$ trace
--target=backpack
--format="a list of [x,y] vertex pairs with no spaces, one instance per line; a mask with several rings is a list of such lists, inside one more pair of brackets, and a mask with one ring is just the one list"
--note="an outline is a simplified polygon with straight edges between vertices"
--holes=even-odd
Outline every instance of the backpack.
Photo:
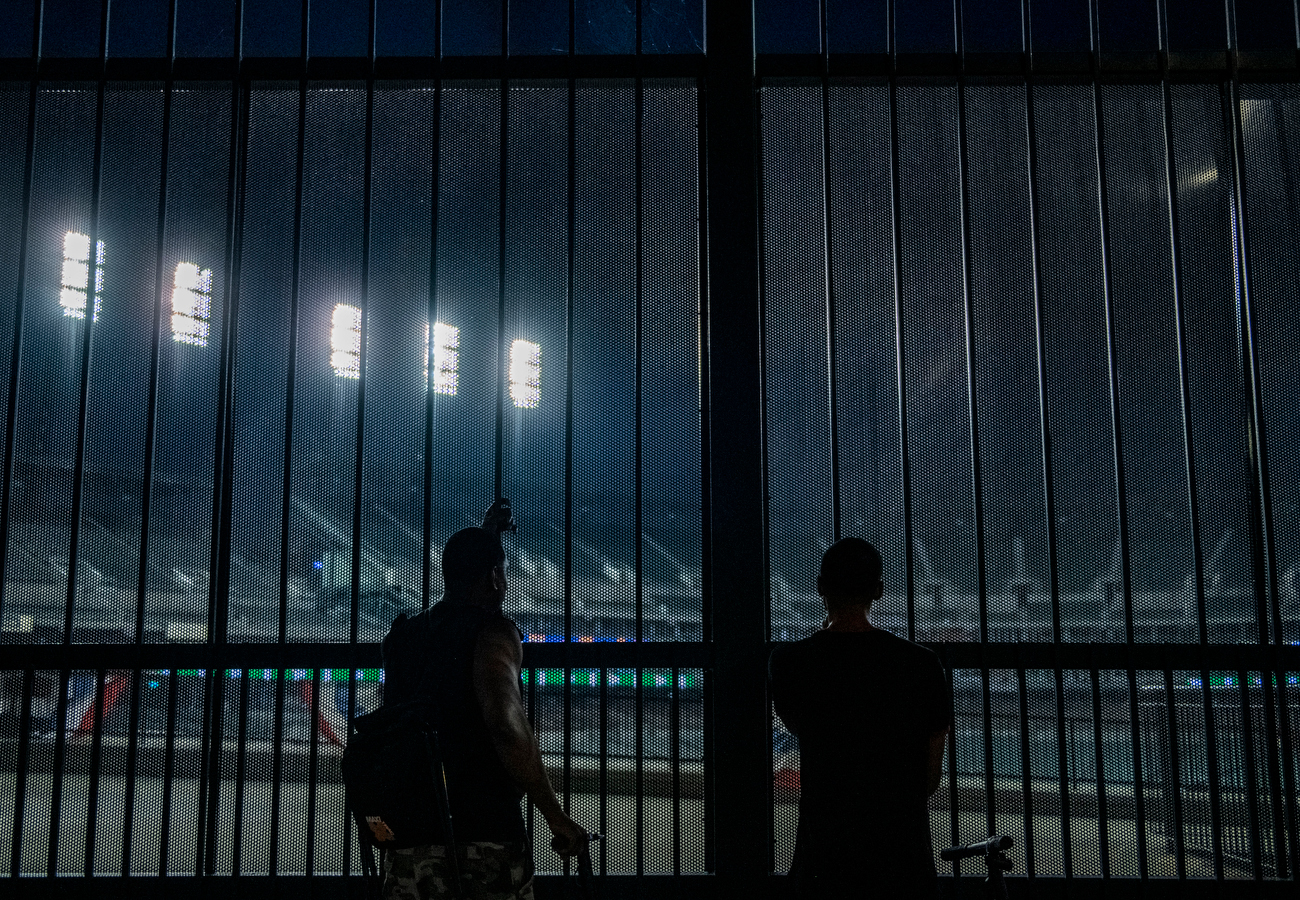
[[431,707],[425,702],[413,701],[381,708],[353,720],[354,732],[343,752],[340,767],[346,790],[347,805],[357,825],[364,873],[377,890],[381,879],[373,850],[387,851],[433,844],[446,844],[457,897],[463,894],[437,731],[431,726]]

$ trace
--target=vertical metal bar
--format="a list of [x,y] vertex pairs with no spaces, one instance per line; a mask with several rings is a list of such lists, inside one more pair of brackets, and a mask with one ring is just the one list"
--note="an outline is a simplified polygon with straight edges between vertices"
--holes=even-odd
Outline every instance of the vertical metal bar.
[[166,281],[164,273],[164,257],[168,204],[168,175],[170,160],[170,135],[174,85],[171,60],[173,56],[175,0],[169,3],[168,55],[169,69],[164,89],[159,186],[156,231],[154,300],[146,409],[139,562],[134,633],[135,644],[142,644],[149,569],[149,531],[156,444],[158,389],[163,300]]
[[830,459],[832,492],[831,503],[833,541],[841,539],[842,517],[840,479],[836,323],[836,281],[834,276],[833,227],[830,202],[831,154],[829,51],[827,24],[827,0],[818,0],[821,47],[821,165],[821,191],[823,222],[823,261],[825,272],[824,297],[827,328],[827,350]]
[[[904,540],[904,589],[907,613],[907,638],[915,641],[916,631],[913,534],[912,529],[910,467],[906,379],[906,344],[902,303],[902,264],[901,184],[897,84],[896,71],[889,80],[891,159],[891,207],[893,226],[893,268],[900,440],[900,453]],[[895,5],[894,0],[889,1],[889,25],[891,60],[896,62],[893,44]]]
[[1063,670],[1058,664],[1054,669],[1056,701],[1056,723],[1058,758],[1058,786],[1060,802],[1060,819],[1063,871],[1066,878],[1073,878],[1070,788],[1068,773],[1068,756],[1065,732],[1066,717]]
[[319,739],[321,670],[317,668],[312,670],[312,694],[310,708],[308,759],[307,809],[305,852],[306,859],[305,874],[309,877],[315,874],[315,839],[317,811],[317,783],[319,771]]
[[[536,735],[537,685],[539,669],[530,669],[528,679],[527,713],[530,729]],[[527,804],[527,819],[526,826],[528,835],[534,834],[535,807],[530,798]]]
[[98,271],[99,223],[103,158],[105,97],[107,84],[106,67],[108,0],[101,0],[99,61],[100,73],[97,85],[94,148],[92,169],[86,297],[86,307],[79,354],[80,384],[76,424],[76,438],[70,509],[70,531],[66,600],[62,643],[71,644],[76,599],[78,592],[79,552],[84,484],[84,475],[92,336],[95,329],[95,301],[98,295]]
[[1130,736],[1133,755],[1133,767],[1134,775],[1133,794],[1135,807],[1137,847],[1139,878],[1144,881],[1148,879],[1148,845],[1146,827],[1145,791],[1142,762],[1141,725],[1136,672],[1132,667],[1130,659],[1127,671],[1129,704]]
[[[958,730],[955,726],[955,714],[954,725],[949,736],[947,747],[949,821],[950,828],[949,835],[950,845],[955,846],[962,842],[960,824],[958,770],[957,763],[957,750]],[[955,685],[955,670],[949,666],[945,666],[949,693],[955,711],[956,706]],[[953,878],[960,877],[961,864],[959,860],[954,860],[952,864]]]
[[644,748],[643,671],[639,666],[632,670],[634,674],[634,725],[635,783],[635,874],[639,876],[644,875],[644,845],[645,841],[644,814]]
[[[563,561],[564,639],[566,645],[574,639],[573,610],[573,463],[572,459],[574,392],[574,292],[576,225],[576,159],[577,155],[576,86],[574,71],[574,58],[576,50],[576,0],[570,0],[568,23],[568,72],[566,102],[566,252],[565,297],[565,385],[563,499]],[[572,670],[566,666],[563,699],[563,739],[564,809],[571,816],[572,772]],[[563,870],[567,877],[571,871],[571,859],[566,855],[563,859]]]
[[[352,816],[349,814],[345,787],[343,802],[343,808],[340,810],[343,828],[343,876],[351,876],[352,854]],[[359,679],[361,670],[350,667],[347,671],[348,682],[347,713],[347,731],[346,738],[350,741],[354,731],[353,722],[356,716],[356,684]]]
[[981,664],[982,736],[984,759],[984,781],[986,826],[989,834],[996,834],[996,790],[994,774],[990,672],[981,647]]
[[215,874],[215,857],[217,845],[218,808],[222,778],[222,768],[225,737],[224,711],[226,670],[222,668],[209,668],[205,675],[205,718],[204,753],[201,769],[195,876]]
[[70,671],[64,668],[59,674],[59,691],[56,702],[55,739],[53,759],[49,838],[46,869],[46,876],[53,879],[57,874],[64,767],[66,752],[66,727]]
[[[430,214],[431,218],[427,326],[429,338],[426,355],[424,466],[422,553],[422,586],[421,599],[422,609],[429,609],[432,590],[432,531],[434,420],[435,396],[434,391],[438,277],[440,173],[441,148],[442,76],[439,64],[434,81],[434,102],[432,116],[432,157],[430,195]],[[435,55],[441,57],[441,2],[434,2]]]
[[[1273,619],[1273,631],[1280,639],[1279,586],[1273,527],[1272,503],[1258,353],[1258,333],[1255,319],[1245,185],[1245,143],[1240,107],[1240,83],[1236,79],[1222,85],[1221,98],[1227,129],[1231,137],[1233,189],[1237,268],[1239,356],[1246,404],[1247,422],[1245,461],[1250,488],[1252,563],[1259,642],[1268,643],[1270,611]],[[1296,793],[1288,712],[1284,702],[1275,708],[1273,682],[1268,672],[1262,672],[1261,685],[1264,695],[1263,716],[1273,829],[1279,879],[1288,877],[1287,844],[1292,856],[1289,873],[1300,871],[1300,843],[1297,824]],[[1285,694],[1285,668],[1279,662],[1275,667],[1279,677],[1277,694]],[[1274,717],[1274,709],[1281,718],[1281,729]],[[1281,745],[1281,766],[1275,748]]]
[[1162,78],[1163,122],[1166,186],[1168,197],[1169,231],[1171,258],[1171,277],[1177,338],[1185,467],[1187,482],[1188,517],[1193,555],[1193,575],[1200,643],[1204,644],[1209,642],[1203,563],[1203,554],[1199,516],[1199,504],[1192,425],[1188,338],[1188,329],[1181,282],[1182,254],[1181,244],[1177,168],[1174,143],[1172,89],[1168,76]]
[[32,706],[36,683],[36,671],[28,668],[24,673],[22,700],[23,705],[20,715],[16,761],[11,850],[9,873],[11,878],[16,879],[21,875],[22,863],[22,842],[25,820],[26,802],[26,791],[30,758]]
[[172,812],[172,803],[175,762],[174,758],[179,684],[179,675],[173,668],[169,673],[167,708],[164,741],[164,754],[163,789],[159,819],[159,877],[166,877],[169,873],[169,855]]
[[[714,720],[714,693],[712,670],[706,669],[701,672],[703,682],[701,703],[702,727],[702,799],[704,810],[704,869],[706,873],[714,873],[716,869],[716,839],[715,835],[716,821],[714,784],[715,746],[712,724]],[[602,804],[604,786],[602,783]]]
[[1091,682],[1095,778],[1097,802],[1098,842],[1100,860],[1101,876],[1107,879],[1111,877],[1108,802],[1105,771],[1105,760],[1100,675],[1099,668],[1094,664],[1090,671]]
[[1118,329],[1114,307],[1110,257],[1109,205],[1105,153],[1105,137],[1101,85],[1095,74],[1092,87],[1095,124],[1095,147],[1099,198],[1099,224],[1101,235],[1101,255],[1109,369],[1109,394],[1112,423],[1112,447],[1114,463],[1122,586],[1125,616],[1126,642],[1135,642],[1133,601],[1128,536],[1127,495],[1126,496],[1118,352]]
[[[695,86],[697,113],[697,269],[698,286],[697,351],[698,356],[701,451],[701,579],[701,639],[706,644],[712,644],[713,636],[711,471],[711,456],[708,324],[709,308],[709,263],[706,93],[697,79]],[[706,848],[711,839],[706,828]],[[764,448],[764,473],[766,469],[766,452]]]
[[1218,753],[1218,738],[1213,707],[1208,670],[1202,669],[1200,674],[1202,682],[1201,688],[1206,741],[1207,787],[1210,812],[1210,829],[1214,871],[1214,875],[1217,880],[1224,880],[1224,852],[1220,792],[1221,786]]
[[131,670],[131,692],[129,704],[127,742],[123,793],[123,820],[120,873],[122,877],[130,876],[134,831],[135,780],[138,764],[138,736],[143,687],[144,671],[140,669]]
[[[962,71],[957,84],[958,173],[962,239],[962,282],[968,400],[968,419],[970,430],[971,482],[974,511],[975,545],[975,570],[981,644],[988,643],[988,599],[983,504],[983,484],[979,434],[979,402],[975,369],[974,260],[966,99],[966,78],[964,72],[964,43],[962,39],[962,2],[954,4],[957,11],[956,28]],[[987,765],[992,766],[991,757]],[[990,817],[992,806],[990,796]]]
[[[14,322],[7,387],[8,405],[6,413],[2,480],[0,484],[0,618],[2,618],[7,597],[9,531],[15,452],[19,378],[23,344],[22,339],[27,290],[28,254],[35,147],[37,103],[39,80],[34,72],[29,87],[22,195],[22,208],[14,306]],[[43,0],[33,0],[34,5],[32,58],[37,59],[42,22]]]
[[287,639],[288,583],[289,574],[288,567],[293,458],[293,423],[295,408],[298,330],[298,312],[301,277],[301,245],[303,222],[303,212],[307,95],[307,82],[305,76],[299,81],[299,105],[293,221],[293,239],[287,385],[285,409],[283,475],[281,509],[279,607],[277,642],[283,645]]
[[[1282,781],[1286,803],[1285,809],[1281,802],[1277,802],[1278,817],[1285,817],[1285,827],[1281,832],[1282,840],[1277,842],[1279,863],[1279,877],[1284,877],[1281,862],[1289,845],[1290,857],[1289,873],[1293,881],[1300,881],[1295,876],[1300,870],[1300,840],[1297,836],[1297,809],[1298,799],[1291,737],[1294,733],[1288,698],[1287,670],[1279,663],[1277,670],[1276,708],[1279,715]],[[1275,786],[1274,793],[1279,792]]]
[[497,268],[498,284],[495,437],[495,464],[494,487],[495,497],[500,498],[503,494],[503,422],[505,413],[506,373],[507,361],[505,343],[506,279],[507,252],[506,247],[507,228],[509,156],[509,113],[508,42],[509,0],[501,0],[502,13],[501,50],[501,61],[503,72],[500,82],[499,160],[498,179],[499,198],[498,209],[498,251]]
[[672,688],[670,696],[670,762],[673,791],[672,841],[673,853],[673,875],[681,876],[681,805],[680,696],[681,677],[679,668],[674,666],[671,673],[672,681]]
[[[373,67],[366,84],[365,140],[364,148],[361,280],[361,318],[359,346],[354,471],[350,587],[351,597],[349,645],[355,647],[359,639],[361,547],[362,541],[362,501],[364,486],[364,450],[366,382],[368,360],[370,284],[371,205],[373,185],[372,158],[374,103]],[[434,340],[431,325],[430,344]]]
[[[1263,857],[1262,852],[1263,832],[1259,806],[1260,802],[1256,766],[1254,728],[1249,691],[1249,670],[1237,670],[1243,750],[1242,758],[1248,818],[1248,835],[1252,877],[1257,883],[1263,879]],[[1261,681],[1266,673],[1261,672]]]
[[[1062,641],[1054,488],[1048,391],[1045,307],[1043,297],[1040,222],[1038,194],[1038,163],[1034,81],[1028,80],[1026,86],[1026,112],[1029,212],[1031,223],[1030,236],[1031,246],[1037,371],[1040,417],[1040,437],[1043,459],[1043,484],[1047,542],[1047,562],[1054,644]],[[1022,0],[1024,21],[1028,21],[1028,0]]]
[[1019,734],[1023,804],[1023,824],[1024,832],[1023,841],[1026,871],[1029,878],[1036,877],[1036,866],[1033,789],[1031,760],[1030,725],[1026,669],[1019,665],[1016,670],[1018,687],[1019,707]]
[[250,681],[247,668],[240,670],[239,710],[234,793],[231,836],[232,876],[240,876],[242,872],[242,849],[247,747],[247,735]]
[[[234,450],[233,419],[240,272],[242,264],[243,213],[244,193],[247,177],[247,148],[252,90],[243,88],[237,72],[232,82],[231,146],[227,188],[226,295],[221,325],[217,418],[214,439],[212,518],[207,642],[213,651],[209,664],[222,672],[228,623],[233,495]],[[201,753],[197,862],[203,863],[205,828],[215,840],[217,798],[220,784],[220,757],[212,755],[214,738],[218,755],[223,738],[224,680],[205,678],[205,685],[218,693],[205,695]],[[243,0],[236,0],[237,21],[241,20]]]
[[101,668],[96,671],[94,696],[92,710],[92,737],[86,800],[87,805],[84,868],[83,873],[86,878],[92,877],[94,873],[96,822],[98,813],[100,786],[99,782],[102,762],[103,728],[105,697],[106,670]]
[[[608,693],[609,669],[600,668],[599,703],[599,830],[601,834],[608,834]],[[607,851],[609,840],[599,842],[600,872],[602,876],[607,875]]]
[[280,806],[283,770],[284,697],[287,681],[287,669],[273,669],[275,695],[274,706],[270,816],[268,860],[268,875],[278,875],[279,859]]
[[[174,81],[174,42],[176,1],[168,2],[168,72],[163,89],[164,93],[155,266],[154,316],[152,327],[141,511],[140,555],[134,637],[136,645],[143,643],[145,610],[148,587],[149,555],[149,530],[156,445],[158,379],[163,297],[165,283],[163,268],[167,210],[171,123]],[[121,876],[129,876],[133,836],[136,768],[137,764],[139,707],[141,699],[143,671],[135,671],[132,683],[124,790]]]
[[[574,294],[576,227],[576,171],[577,161],[576,80],[574,74],[576,0],[570,0],[569,31],[569,76],[567,81],[566,208],[565,360],[566,378],[564,433],[563,511],[564,547],[564,582],[563,586],[565,641],[573,641],[573,469],[574,357]],[[566,683],[566,711],[571,694]]]
[[[762,526],[762,550],[764,582],[763,598],[765,603],[763,617],[764,637],[771,640],[771,593],[772,575],[771,552],[771,509],[769,485],[768,396],[768,353],[766,302],[767,298],[766,210],[765,193],[766,146],[763,124],[763,92],[755,89],[750,100],[758,110],[755,137],[757,164],[754,180],[756,197],[757,249],[756,283],[759,320],[759,371],[760,393],[759,414],[762,421],[759,432],[762,484],[761,500]],[[700,169],[703,179],[708,177],[708,157],[702,147]],[[709,346],[709,321],[702,322],[702,346]],[[701,123],[700,132],[707,137],[707,121]],[[701,221],[707,221],[707,206],[701,209]],[[707,270],[711,260],[701,259],[701,267]],[[706,117],[705,103],[701,102],[701,116]],[[706,471],[711,469],[706,447]],[[705,432],[712,438],[707,418]],[[713,637],[710,623],[709,640]],[[708,97],[706,81],[705,102]],[[702,185],[702,196],[706,196]]]
[[[634,333],[635,377],[634,384],[635,396],[634,427],[635,465],[634,516],[636,535],[634,554],[635,640],[639,643],[645,640],[644,621],[644,517],[643,376],[644,351],[643,316],[644,297],[643,148],[644,118],[644,87],[640,72],[640,58],[638,53],[637,74],[634,85],[635,259],[635,320]],[[638,691],[641,677],[638,672]],[[638,39],[640,17],[638,13]]]
[[1175,698],[1171,670],[1166,669],[1163,671],[1170,770],[1167,774],[1165,790],[1169,790],[1174,822],[1173,846],[1176,876],[1180,881],[1186,879],[1184,816],[1182,793],[1180,746]]

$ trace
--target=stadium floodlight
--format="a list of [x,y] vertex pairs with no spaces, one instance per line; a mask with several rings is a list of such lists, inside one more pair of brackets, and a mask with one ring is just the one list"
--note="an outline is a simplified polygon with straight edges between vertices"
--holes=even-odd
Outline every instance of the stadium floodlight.
[[[88,280],[90,236],[76,232],[66,232],[64,242],[61,289],[59,300],[64,316],[84,320],[86,313],[86,295]],[[93,320],[98,321],[100,311],[104,277],[103,267],[105,254],[104,242],[96,241],[96,251]]]
[[509,371],[509,391],[515,406],[519,408],[537,408],[540,397],[540,348],[538,344],[522,340],[516,340],[511,344]]
[[[433,392],[442,394],[456,396],[458,386],[459,328],[437,321],[433,327],[434,344],[433,349]],[[430,334],[426,324],[425,349],[425,385],[429,383],[428,357]]]
[[174,278],[172,324],[173,337],[176,341],[202,347],[207,346],[210,328],[212,273],[210,269],[200,269],[196,264],[183,262],[177,265]]
[[331,364],[337,376],[347,378],[358,379],[360,374],[361,310],[355,306],[339,303],[334,310],[332,320],[331,345],[332,350]]

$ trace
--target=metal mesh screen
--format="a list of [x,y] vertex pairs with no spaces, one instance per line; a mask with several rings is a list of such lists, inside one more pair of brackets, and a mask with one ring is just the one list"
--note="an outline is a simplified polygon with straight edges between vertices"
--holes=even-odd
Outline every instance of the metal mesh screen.
[[[63,85],[37,97],[26,270],[0,274],[25,300],[3,595],[3,641],[91,655],[89,666],[0,672],[0,783],[16,800],[0,848],[13,874],[312,874],[360,872],[359,849],[346,821],[338,762],[350,719],[383,703],[382,669],[292,668],[373,660],[393,617],[439,599],[441,545],[503,492],[523,520],[509,547],[510,606],[529,643],[659,643],[658,658],[640,662],[635,647],[607,649],[586,668],[530,664],[524,688],[552,778],[577,819],[610,835],[599,860],[604,872],[674,874],[705,871],[706,817],[703,634],[698,92],[692,80],[561,82],[402,84],[307,83]],[[103,661],[104,644],[168,644],[175,669]],[[25,92],[0,93],[0,130],[19,148],[27,135]],[[22,222],[23,171],[0,166],[0,202]],[[535,822],[539,871],[562,871],[542,823]],[[14,309],[0,316],[7,361]]]
[[[1266,475],[1274,521],[1270,530],[1273,546],[1269,569],[1271,599],[1285,610],[1278,637],[1289,643],[1300,639],[1300,548],[1296,535],[1296,467],[1300,457],[1300,433],[1292,423],[1292,401],[1298,387],[1295,369],[1284,362],[1300,344],[1300,326],[1294,313],[1297,297],[1292,248],[1300,210],[1292,171],[1295,164],[1294,144],[1300,131],[1300,93],[1294,85],[1251,85],[1240,88],[1241,139],[1245,148],[1243,183],[1252,309],[1255,314],[1258,365],[1260,370],[1259,401],[1263,406],[1268,438]],[[1278,623],[1270,622],[1270,631],[1275,633]]]
[[[1291,833],[1285,780],[1294,778],[1286,685],[1222,668],[1145,668],[1137,661],[1163,643],[1222,645],[1290,635],[1295,594],[1281,510],[1289,504],[1290,381],[1283,371],[1294,303],[1285,261],[1295,204],[1287,142],[1295,106],[1292,86],[1243,86],[1237,109],[1233,85],[1024,83],[972,78],[955,86],[900,78],[881,84],[767,82],[761,89],[764,371],[771,639],[796,640],[816,629],[824,613],[809,583],[823,549],[842,534],[867,537],[883,551],[887,594],[870,612],[877,626],[939,644],[954,661],[955,725],[944,784],[929,802],[936,846],[997,832],[1017,835],[1030,876],[1246,879],[1288,872],[1274,848]],[[799,783],[798,741],[773,718],[773,865],[784,871],[793,850]],[[1131,644],[1130,666],[1060,667],[1055,645]],[[1047,663],[980,668],[1011,656],[942,644],[1028,642]],[[1251,484],[1253,428],[1260,435],[1263,491]]]

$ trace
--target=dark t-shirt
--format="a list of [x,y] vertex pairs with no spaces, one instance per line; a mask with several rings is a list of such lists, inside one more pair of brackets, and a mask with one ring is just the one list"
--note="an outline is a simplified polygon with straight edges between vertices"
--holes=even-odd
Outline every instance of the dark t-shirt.
[[952,724],[952,704],[947,678],[935,652],[878,629],[859,633],[820,631],[803,640],[775,648],[768,665],[776,714],[799,739],[801,787],[798,830],[791,874],[807,877],[900,881],[920,886],[936,879],[927,807],[927,757],[930,737]]

